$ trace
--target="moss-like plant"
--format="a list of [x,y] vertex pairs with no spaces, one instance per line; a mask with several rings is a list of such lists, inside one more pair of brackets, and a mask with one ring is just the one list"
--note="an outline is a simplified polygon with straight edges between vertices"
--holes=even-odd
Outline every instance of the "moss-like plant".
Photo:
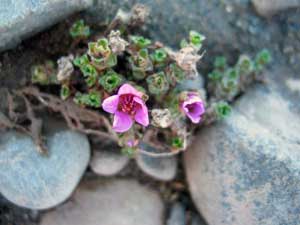
[[[37,103],[61,115],[67,122],[70,128],[99,137],[109,139],[118,143],[122,149],[123,153],[131,156],[139,152],[152,155],[168,155],[175,154],[186,149],[194,129],[226,117],[231,113],[230,103],[245,90],[246,86],[256,80],[264,67],[272,60],[268,51],[264,50],[258,53],[254,60],[245,55],[241,56],[235,65],[229,66],[225,57],[221,56],[216,58],[212,72],[200,79],[196,64],[201,58],[202,54],[197,53],[204,47],[205,36],[198,32],[192,30],[181,43],[181,47],[177,52],[160,43],[142,36],[130,33],[132,25],[129,21],[136,25],[139,16],[144,15],[140,13],[123,23],[114,21],[108,26],[108,30],[93,34],[83,20],[76,21],[70,29],[70,35],[74,38],[87,39],[79,46],[72,46],[72,53],[58,60],[59,64],[58,70],[53,63],[46,63],[33,66],[32,75],[32,86],[18,91],[18,95],[25,99],[32,124],[36,124],[34,113],[35,109],[41,110]],[[31,133],[36,142],[41,144],[42,140],[38,130],[32,128]],[[205,78],[208,80],[207,88],[196,82]],[[194,88],[184,83],[194,83]],[[86,48],[82,50],[82,44],[86,44]],[[20,127],[19,123],[11,126]],[[59,72],[60,78],[55,77]],[[67,70],[67,75],[62,74]]]

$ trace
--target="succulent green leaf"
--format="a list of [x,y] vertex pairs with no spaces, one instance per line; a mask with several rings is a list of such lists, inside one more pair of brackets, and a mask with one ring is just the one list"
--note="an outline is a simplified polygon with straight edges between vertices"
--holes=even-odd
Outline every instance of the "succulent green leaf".
[[140,48],[144,48],[150,45],[151,44],[151,40],[148,39],[141,36],[131,36],[130,38],[133,43],[138,47]]
[[101,105],[102,98],[100,92],[96,91],[91,91],[91,92],[87,94],[77,93],[76,94],[74,98],[74,101],[76,104],[88,106],[96,108],[99,108]]
[[61,99],[66,100],[70,95],[70,89],[68,85],[62,85],[61,88],[60,93]]
[[73,60],[73,64],[78,67],[80,68],[88,64],[89,64],[89,59],[87,55],[88,54],[84,54],[84,55],[77,57]]
[[189,36],[190,42],[191,44],[199,49],[202,47],[202,42],[205,40],[205,36],[195,31],[190,31]]
[[171,146],[176,149],[180,149],[184,147],[184,140],[180,137],[175,137],[173,138],[172,138],[171,142]]
[[259,52],[256,56],[255,61],[255,69],[260,72],[262,69],[263,71],[264,66],[265,66],[271,62],[272,60],[271,54],[267,49],[263,49],[263,50]]
[[85,25],[84,20],[79,20],[75,22],[70,29],[70,31],[69,32],[72,38],[87,38],[89,37],[91,32],[90,33],[90,29],[89,26]]
[[217,115],[218,119],[224,119],[230,115],[232,111],[231,106],[226,102],[220,102],[216,103],[214,108]]
[[214,65],[215,69],[225,70],[225,69],[227,66],[227,61],[225,57],[223,56],[219,56],[215,58]]
[[99,78],[99,83],[106,91],[111,92],[112,92],[121,85],[123,81],[123,77],[115,72],[115,71],[110,70],[112,71],[109,71],[104,75]]
[[164,50],[166,49],[161,48],[160,49],[156,49],[152,55],[152,58],[154,62],[158,63],[162,63],[166,60],[168,56],[166,51]]
[[170,74],[167,74],[170,76],[170,80],[174,80],[179,83],[183,81],[184,80],[186,75],[184,70],[177,65],[176,63],[172,63],[170,66]]
[[237,68],[240,75],[247,75],[251,73],[252,71],[253,73],[254,68],[254,64],[249,56],[245,55],[241,55],[243,56],[240,56],[237,64]]
[[147,78],[146,80],[148,84],[148,88],[150,93],[155,95],[164,94],[169,90],[169,84],[167,80],[167,78],[164,72],[160,72],[155,74],[154,74],[148,77]]
[[212,71],[212,72],[208,74],[208,78],[213,81],[220,81],[222,78],[222,74],[219,70],[216,70]]

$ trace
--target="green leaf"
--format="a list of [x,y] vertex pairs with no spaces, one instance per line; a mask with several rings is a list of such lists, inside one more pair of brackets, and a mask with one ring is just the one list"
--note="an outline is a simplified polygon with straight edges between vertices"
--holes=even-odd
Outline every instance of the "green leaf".
[[70,90],[68,85],[63,85],[61,86],[60,95],[63,100],[66,100],[70,95]]
[[214,108],[217,115],[218,119],[224,119],[230,115],[232,111],[231,106],[226,102],[218,102],[218,103],[214,105],[216,106]]
[[161,48],[160,49],[156,49],[152,55],[152,58],[154,62],[158,63],[162,63],[166,60],[168,56],[166,51],[164,50],[166,49]]
[[160,72],[155,74],[154,74],[148,77],[147,78],[146,80],[148,84],[148,88],[150,93],[155,95],[164,94],[169,90],[169,84],[167,80],[166,76],[164,72]]
[[69,32],[72,38],[87,38],[89,37],[91,32],[90,33],[90,29],[89,26],[85,25],[84,21],[83,20],[79,20],[75,22],[71,27]]
[[180,43],[180,48],[184,48],[188,46],[189,43],[188,42],[186,39],[182,39]]
[[32,71],[31,82],[35,84],[36,82],[36,84],[47,85],[49,83],[48,76],[42,65],[32,66]]
[[271,62],[272,60],[271,54],[270,53],[267,49],[263,49],[263,50],[259,52],[256,56],[255,61],[255,68],[259,73],[262,69],[263,71],[264,66],[265,66]]
[[225,57],[223,56],[218,56],[217,58],[216,56],[214,63],[214,67],[217,69],[224,70],[227,66],[227,61]]
[[108,67],[112,67],[116,65],[117,65],[117,56],[115,54],[111,53],[109,57],[108,57],[106,62]]
[[101,105],[102,98],[100,92],[98,91],[90,91],[90,93],[86,94],[84,94],[77,92],[74,98],[74,101],[76,104],[88,106],[96,108],[99,108]]
[[176,137],[172,138],[171,142],[171,146],[174,148],[178,149],[182,149],[184,146],[184,140],[180,137]]
[[96,69],[93,65],[89,64],[85,64],[87,65],[83,65],[81,68],[81,72],[82,71],[84,77],[88,77],[90,76],[97,77],[98,73]]
[[185,71],[181,68],[175,63],[172,63],[170,66],[170,74],[167,74],[170,76],[171,80],[174,80],[179,83],[183,81],[184,80],[186,76]]
[[239,74],[237,70],[238,69],[232,68],[228,68],[225,73],[225,76],[229,78],[231,80],[237,80],[239,78]]
[[124,147],[121,149],[121,153],[131,158],[133,157],[136,151],[136,149],[134,148],[128,147]]
[[108,57],[111,53],[111,49],[110,49],[108,40],[106,38],[102,38],[98,40],[96,41],[98,42],[92,42],[88,43],[88,51],[89,55],[97,57],[101,55],[101,56],[106,57]]
[[202,43],[205,39],[205,36],[197,32],[192,30],[193,31],[190,31],[189,35],[190,43],[199,49],[202,47]]
[[151,40],[148,39],[141,36],[131,36],[130,38],[133,43],[138,47],[140,48],[144,48],[150,45],[151,44]]
[[254,68],[254,64],[249,56],[245,55],[241,55],[239,58],[237,65],[238,66],[236,66],[240,75],[247,75],[251,73],[252,71],[253,73]]
[[112,92],[121,85],[123,81],[123,77],[115,72],[111,70],[112,71],[109,71],[104,75],[99,78],[99,83],[106,91],[111,92]]
[[84,54],[84,55],[77,57],[73,60],[73,64],[78,67],[81,68],[81,67],[86,65],[89,64],[89,59],[87,55],[88,54]]
[[212,72],[208,74],[208,78],[213,81],[220,81],[222,78],[222,73],[220,71],[216,70],[212,71]]

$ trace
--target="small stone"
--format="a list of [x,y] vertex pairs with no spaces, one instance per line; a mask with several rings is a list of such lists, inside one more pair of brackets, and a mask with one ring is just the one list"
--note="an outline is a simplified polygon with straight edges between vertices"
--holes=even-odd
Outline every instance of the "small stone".
[[70,1],[66,0],[19,0],[7,0],[3,1],[0,1],[0,30],[1,34],[0,39],[0,51],[16,46],[21,40],[40,31],[45,28],[74,13],[84,9],[92,5],[93,0],[74,0]]
[[186,221],[185,210],[184,206],[180,203],[175,203],[171,208],[170,215],[167,221],[167,225],[186,225]]
[[118,153],[106,151],[94,151],[90,164],[92,171],[99,175],[104,176],[113,176],[119,173],[128,163],[130,159],[126,156],[122,154],[121,153],[121,152]]
[[176,176],[178,159],[177,156],[161,157],[154,157],[141,153],[137,155],[136,160],[139,167],[142,171],[156,179],[164,181],[168,181],[172,180]]
[[30,137],[20,133],[13,131],[2,133],[0,137],[0,192],[10,201],[19,206],[32,209],[45,209],[53,207],[61,203],[67,199],[75,189],[88,165],[90,154],[90,148],[88,140],[86,136],[72,131],[58,129],[54,132],[50,132],[46,135],[47,141],[48,155],[42,155],[38,153],[37,148]]
[[136,181],[120,179],[116,180],[105,180],[91,180],[83,182],[76,191],[71,201],[53,211],[46,213],[41,220],[41,225],[162,225],[164,206],[158,194],[137,183]]
[[300,7],[300,0],[252,0],[252,2],[257,12],[262,16],[268,17],[280,11],[287,10],[285,9]]

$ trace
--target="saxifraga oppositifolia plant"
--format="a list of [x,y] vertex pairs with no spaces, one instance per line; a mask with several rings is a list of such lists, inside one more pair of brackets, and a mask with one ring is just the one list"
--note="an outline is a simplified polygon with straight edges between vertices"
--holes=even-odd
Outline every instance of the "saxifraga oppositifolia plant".
[[[228,66],[225,58],[221,56],[216,58],[213,71],[207,75],[207,89],[199,85],[193,88],[183,85],[187,81],[196,80],[201,76],[198,72],[196,64],[202,57],[201,50],[206,37],[195,31],[190,31],[188,38],[180,42],[180,50],[175,51],[160,43],[142,36],[131,33],[130,27],[142,24],[145,20],[148,11],[144,6],[138,5],[130,12],[122,17],[117,16],[104,33],[93,34],[83,20],[76,21],[70,29],[70,34],[76,43],[80,42],[86,45],[86,52],[74,50],[67,56],[59,58],[56,65],[50,61],[32,67],[32,82],[35,86],[18,90],[15,94],[23,97],[31,111],[35,111],[32,101],[39,101],[44,107],[60,114],[67,122],[70,128],[89,134],[107,138],[118,143],[124,153],[131,155],[140,151],[153,156],[159,156],[175,154],[186,149],[196,128],[227,117],[231,111],[230,103],[251,83],[256,80],[261,80],[260,75],[263,69],[271,60],[271,56],[267,50],[260,51],[253,61],[248,55],[242,55],[233,67]],[[27,129],[33,138],[38,139],[39,135]],[[21,125],[13,124],[11,126],[19,127]],[[31,115],[31,122],[36,118]]]

